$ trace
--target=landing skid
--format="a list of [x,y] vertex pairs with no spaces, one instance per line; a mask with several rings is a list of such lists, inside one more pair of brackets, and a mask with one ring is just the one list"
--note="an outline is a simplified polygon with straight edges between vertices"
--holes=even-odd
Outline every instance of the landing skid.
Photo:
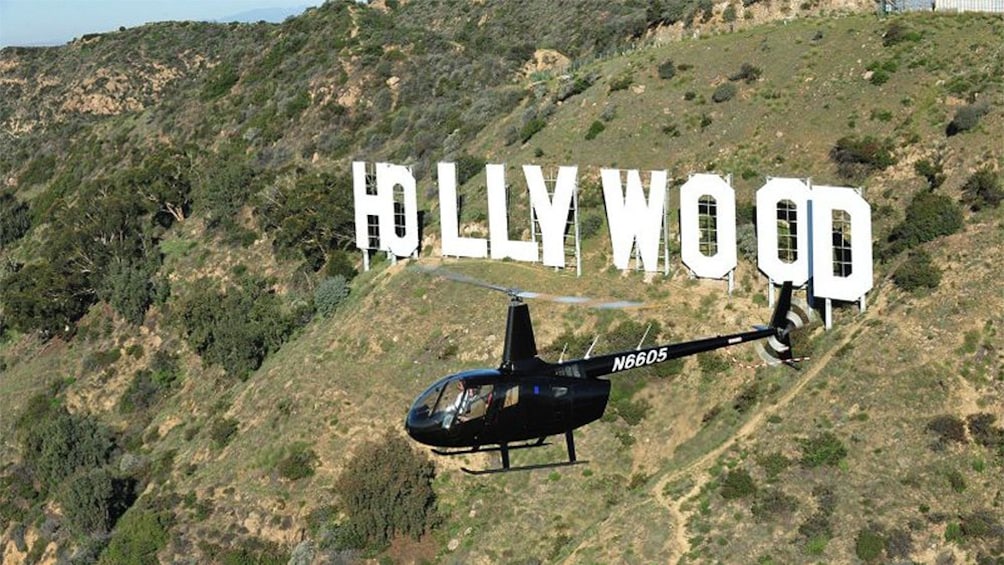
[[521,466],[478,470],[474,470],[464,467],[460,468],[463,472],[475,476],[504,473],[509,472],[556,468],[567,467],[587,463],[587,460],[550,463]]
[[[432,449],[432,453],[443,456],[453,456],[477,453],[503,451],[503,446],[477,446],[471,448],[456,450],[448,450]],[[539,440],[529,443],[510,446],[506,447],[507,450],[525,449],[546,446],[551,444],[545,441],[547,438],[540,438]]]
[[[498,447],[486,448],[475,447],[465,452],[472,453],[478,451],[500,451],[502,467],[497,469],[473,470],[462,467],[463,472],[473,475],[493,474],[518,470],[528,470],[569,466],[577,464],[574,441],[573,432],[570,430],[565,432],[566,446],[569,460],[564,462],[513,467],[510,466],[509,450],[514,449],[520,449],[538,447],[546,445],[544,436],[534,443],[510,446],[506,443],[501,443]],[[448,454],[457,454],[462,452],[451,452]]]

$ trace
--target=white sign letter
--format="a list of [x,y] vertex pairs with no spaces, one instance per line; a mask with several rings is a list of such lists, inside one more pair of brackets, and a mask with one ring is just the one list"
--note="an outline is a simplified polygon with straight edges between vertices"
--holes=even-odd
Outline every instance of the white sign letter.
[[[861,298],[873,287],[871,216],[870,206],[856,190],[847,187],[813,186],[812,191],[812,232],[813,295],[821,297],[854,302]],[[834,222],[834,212],[840,213],[846,221]]]
[[491,259],[502,259],[508,257],[519,261],[534,262],[538,261],[538,248],[536,243],[531,241],[513,241],[509,239],[507,199],[507,191],[504,165],[496,164],[488,164],[486,168]]
[[442,256],[458,256],[478,258],[487,258],[487,241],[482,238],[465,238],[459,236],[459,227],[455,163],[438,163],[438,174],[441,230],[442,242]]
[[665,212],[667,174],[665,170],[650,171],[650,192],[647,203],[639,170],[628,170],[626,192],[622,189],[621,178],[621,171],[617,169],[601,169],[601,176],[605,205],[613,250],[615,266],[623,270],[628,268],[631,251],[637,240],[644,270],[648,272],[656,272],[658,268],[658,258]]
[[368,194],[367,189],[367,179],[366,162],[352,162],[353,178],[354,209],[356,240],[356,245],[359,250],[373,249],[370,244],[368,217],[375,216],[379,218],[386,206],[380,194]]
[[[380,219],[380,231],[381,247],[399,257],[408,257],[418,250],[418,219],[416,188],[416,182],[410,169],[404,166],[386,163],[376,163],[376,179],[378,196],[384,203]],[[404,233],[399,236],[396,229],[395,214],[397,204],[394,200],[394,186],[402,186],[405,201],[401,203],[404,220]]]
[[560,166],[555,184],[553,202],[549,196],[540,166],[523,165],[524,174],[529,190],[531,204],[540,226],[543,246],[543,265],[563,268],[565,264],[564,237],[573,196],[576,189],[577,167]]
[[[737,266],[735,194],[731,186],[717,174],[695,174],[681,187],[680,204],[681,242],[681,260],[697,277],[719,279],[724,277]],[[714,254],[702,252],[702,229],[710,240],[703,242],[710,247],[713,241],[715,250]]]
[[793,285],[802,286],[809,277],[808,212],[809,189],[801,180],[790,178],[771,178],[756,193],[757,213],[758,267],[773,281],[792,281]]

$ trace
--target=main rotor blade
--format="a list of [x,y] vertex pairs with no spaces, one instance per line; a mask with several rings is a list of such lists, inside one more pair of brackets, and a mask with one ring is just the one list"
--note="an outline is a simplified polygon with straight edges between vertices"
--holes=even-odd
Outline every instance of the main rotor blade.
[[598,309],[623,309],[643,306],[642,302],[628,301],[602,301],[583,296],[557,295],[522,290],[515,287],[507,287],[490,283],[462,273],[439,267],[432,267],[416,266],[416,268],[427,274],[444,278],[449,280],[505,293],[514,299],[522,299],[545,300],[561,304],[578,305]]

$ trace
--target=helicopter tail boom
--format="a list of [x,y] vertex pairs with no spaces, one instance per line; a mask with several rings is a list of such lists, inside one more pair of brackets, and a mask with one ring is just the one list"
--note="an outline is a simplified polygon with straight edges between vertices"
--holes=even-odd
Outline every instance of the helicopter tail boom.
[[557,364],[557,374],[594,378],[635,368],[656,364],[670,360],[752,341],[767,339],[786,363],[792,360],[789,334],[793,325],[790,320],[792,287],[790,281],[783,284],[780,298],[773,313],[769,326],[765,327],[761,326],[752,331],[708,338],[668,345],[660,345]]

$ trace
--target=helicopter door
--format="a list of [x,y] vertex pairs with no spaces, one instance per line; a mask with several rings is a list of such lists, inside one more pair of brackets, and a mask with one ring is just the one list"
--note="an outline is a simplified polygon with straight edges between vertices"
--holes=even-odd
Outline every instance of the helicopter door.
[[571,396],[568,386],[551,385],[551,394],[554,401],[553,408],[553,422],[556,426],[565,427],[567,417],[570,416],[571,408]]

